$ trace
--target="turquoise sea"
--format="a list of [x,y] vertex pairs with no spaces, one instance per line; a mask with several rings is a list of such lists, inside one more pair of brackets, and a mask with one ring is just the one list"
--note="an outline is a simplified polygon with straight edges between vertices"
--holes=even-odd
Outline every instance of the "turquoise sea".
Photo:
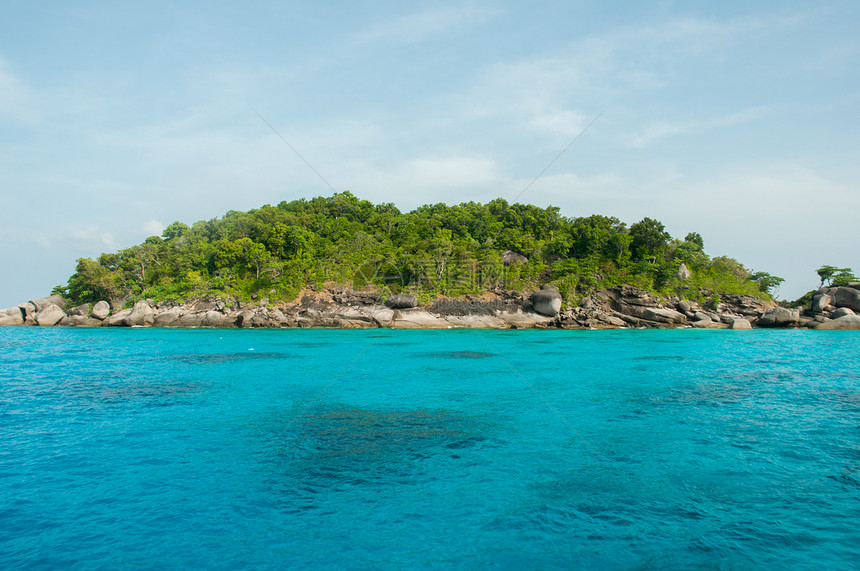
[[573,331],[206,330],[15,328],[0,328],[0,569],[283,569],[409,569],[413,568],[496,569],[856,569],[860,564],[860,337],[856,332],[651,330]]

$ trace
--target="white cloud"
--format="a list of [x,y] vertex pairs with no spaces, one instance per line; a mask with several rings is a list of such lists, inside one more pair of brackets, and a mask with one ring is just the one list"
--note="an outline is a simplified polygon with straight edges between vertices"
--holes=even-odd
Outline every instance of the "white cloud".
[[146,237],[153,236],[161,236],[161,235],[166,227],[164,224],[156,220],[149,220],[143,224],[142,231]]
[[67,237],[76,243],[80,248],[90,250],[96,250],[113,251],[120,247],[112,233],[103,230],[96,226],[76,227],[68,231]]

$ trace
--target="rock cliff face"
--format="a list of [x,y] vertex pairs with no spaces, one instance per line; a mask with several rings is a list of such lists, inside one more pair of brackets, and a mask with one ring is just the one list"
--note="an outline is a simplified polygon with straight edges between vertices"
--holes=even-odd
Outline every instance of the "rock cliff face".
[[93,306],[82,305],[63,312],[60,296],[39,299],[0,311],[0,325],[143,327],[276,328],[293,327],[364,328],[540,328],[597,329],[628,327],[666,328],[685,327],[716,329],[749,329],[753,327],[806,327],[814,329],[860,329],[860,284],[818,291],[807,309],[788,309],[767,304],[757,297],[723,294],[716,306],[701,307],[694,301],[677,298],[657,299],[644,289],[626,285],[605,289],[583,299],[578,307],[562,308],[562,295],[553,287],[545,287],[531,293],[502,290],[456,299],[442,298],[422,307],[414,295],[383,296],[378,293],[334,287],[319,291],[305,290],[292,302],[273,304],[264,299],[252,304],[209,297],[186,303],[139,301],[131,308],[111,312],[108,302],[100,301]]

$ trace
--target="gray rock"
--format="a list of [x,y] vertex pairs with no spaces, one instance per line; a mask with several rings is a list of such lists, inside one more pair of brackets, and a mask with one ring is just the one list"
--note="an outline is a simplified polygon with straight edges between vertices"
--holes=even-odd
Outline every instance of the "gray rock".
[[154,323],[155,311],[148,301],[141,300],[135,303],[130,314],[129,314],[125,323],[129,326],[150,326]]
[[829,315],[830,319],[837,319],[841,317],[851,315],[855,315],[854,311],[847,307],[840,307],[834,311]]
[[113,314],[103,320],[103,324],[109,326],[127,326],[126,320],[131,313],[132,309],[124,309],[113,313]]
[[76,326],[81,327],[101,327],[103,324],[102,320],[101,320],[86,316],[76,316],[72,318],[76,321]]
[[67,312],[67,316],[87,316],[90,311],[90,304],[87,303],[80,305],[73,308]]
[[196,313],[186,313],[179,318],[179,326],[184,327],[200,327],[202,324],[204,314]]
[[840,307],[847,307],[855,311],[860,311],[860,290],[849,287],[837,287],[833,296],[833,305]]
[[531,295],[531,301],[532,305],[536,313],[547,316],[552,317],[558,314],[561,308],[562,302],[562,296],[555,288],[548,286],[542,286],[540,290]]
[[780,307],[767,309],[755,324],[759,327],[785,327],[797,324],[801,315],[798,309],[791,309]]
[[17,306],[20,310],[25,320],[28,319],[33,320],[36,312],[35,306],[32,303],[29,302],[21,304]]
[[109,304],[105,301],[98,301],[94,306],[92,310],[92,317],[97,319],[102,320],[106,319],[110,314],[111,309]]
[[390,308],[395,309],[405,309],[417,307],[418,304],[416,295],[398,294],[390,296],[386,301],[386,305]]
[[822,313],[827,306],[831,304],[832,300],[831,296],[827,294],[819,293],[814,296],[810,304],[810,311],[814,313]]
[[502,256],[503,264],[508,266],[514,263],[524,263],[528,261],[528,258],[522,255],[512,251],[508,250],[503,253]]
[[55,304],[52,303],[40,310],[35,315],[35,321],[40,326],[53,326],[60,322],[67,315]]
[[729,325],[729,329],[738,330],[747,330],[752,328],[750,321],[744,318],[738,318],[733,320]]
[[178,325],[181,315],[182,315],[180,311],[174,309],[170,309],[155,315],[153,323],[153,326],[160,327],[170,327]]
[[419,329],[432,328],[440,328],[447,327],[447,324],[428,312],[420,309],[402,310],[394,311],[392,328],[415,328]]
[[394,311],[388,308],[377,306],[376,306],[365,309],[366,313],[370,316],[374,323],[379,327],[390,327],[394,316]]
[[695,312],[694,316],[693,321],[697,322],[706,321],[704,322],[710,321],[714,321],[711,317],[711,316],[706,313],[699,311]]
[[692,278],[692,274],[685,264],[681,263],[678,269],[674,274],[678,279],[685,280]]
[[205,327],[224,327],[226,323],[226,317],[223,313],[214,310],[210,310],[203,314],[201,321],[201,325]]
[[662,308],[650,307],[644,309],[642,317],[647,320],[662,323],[682,324],[687,322],[686,316],[679,312],[668,308]]
[[247,328],[252,327],[252,321],[255,315],[254,311],[250,309],[246,309],[237,313],[235,319],[235,323],[238,327],[243,328]]
[[0,325],[24,325],[24,315],[19,307],[7,308],[9,309],[0,310]]
[[56,305],[61,310],[64,305],[65,301],[62,296],[58,295],[54,295],[46,297],[33,300],[30,300],[30,302],[35,308],[37,313],[38,312],[46,308],[52,304]]
[[836,319],[826,320],[812,327],[816,330],[860,330],[860,316],[856,315],[847,315]]
[[691,304],[687,301],[686,300],[682,300],[678,302],[677,306],[678,310],[685,314],[689,312],[691,312],[692,308]]

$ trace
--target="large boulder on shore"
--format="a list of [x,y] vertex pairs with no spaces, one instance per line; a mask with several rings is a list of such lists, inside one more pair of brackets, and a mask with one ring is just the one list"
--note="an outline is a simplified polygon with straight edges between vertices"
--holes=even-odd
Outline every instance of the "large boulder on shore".
[[167,310],[157,314],[154,319],[153,325],[157,327],[171,327],[179,324],[179,320],[182,314],[180,311],[173,309]]
[[35,321],[40,326],[54,326],[67,316],[60,307],[52,303],[40,310],[35,315]]
[[407,309],[417,307],[418,304],[417,297],[413,295],[403,294],[397,294],[389,297],[385,302],[388,307],[392,309]]
[[752,328],[751,323],[747,319],[743,318],[736,318],[738,319],[733,319],[729,325],[729,329],[738,330],[748,330]]
[[[663,323],[681,324],[686,323],[687,319],[685,315],[677,311],[667,308],[649,307],[642,310],[642,318],[652,321]],[[703,314],[701,314],[706,320],[711,321],[709,317]],[[699,319],[696,321],[701,321],[704,319]]]
[[860,311],[860,290],[849,287],[839,287],[834,290],[832,295],[833,299],[833,305],[840,307],[847,307],[855,311]]
[[90,304],[86,303],[75,307],[69,310],[67,313],[68,316],[84,316],[84,317],[88,315],[90,311]]
[[113,313],[103,321],[104,325],[111,326],[123,326],[127,325],[127,318],[131,313],[133,309],[123,309]]
[[554,317],[559,313],[562,303],[562,296],[554,287],[543,285],[540,290],[531,295],[531,302],[535,312],[545,316]]
[[54,295],[46,297],[32,300],[29,302],[35,307],[36,313],[46,308],[52,304],[56,305],[61,310],[64,305],[65,301],[62,296],[58,295]]
[[794,326],[800,321],[800,313],[798,309],[791,309],[780,307],[767,309],[755,324],[759,327],[765,327],[769,328]]
[[130,314],[128,316],[126,320],[126,325],[131,326],[151,326],[154,321],[155,312],[152,306],[146,300],[142,300],[135,303]]
[[111,308],[108,302],[102,300],[97,302],[94,306],[92,310],[92,317],[97,319],[102,320],[106,319],[110,313]]
[[856,315],[846,315],[835,319],[827,319],[823,322],[819,323],[812,328],[816,330],[860,330],[860,316]]
[[0,310],[0,325],[24,325],[24,316],[19,307],[7,308],[9,309]]

